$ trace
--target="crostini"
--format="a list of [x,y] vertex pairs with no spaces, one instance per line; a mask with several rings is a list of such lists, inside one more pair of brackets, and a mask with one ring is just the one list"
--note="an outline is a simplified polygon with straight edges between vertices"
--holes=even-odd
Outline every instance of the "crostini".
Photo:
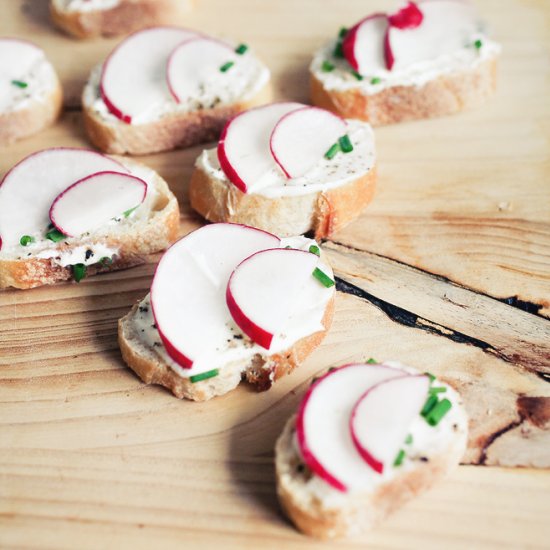
[[315,241],[301,237],[281,239],[272,234],[248,226],[222,223],[204,226],[176,242],[163,256],[157,268],[149,293],[119,323],[119,342],[125,362],[146,384],[159,384],[169,389],[176,397],[202,401],[227,393],[245,379],[259,390],[268,390],[274,381],[293,370],[320,344],[332,321],[335,289],[332,270],[320,255],[320,250]]

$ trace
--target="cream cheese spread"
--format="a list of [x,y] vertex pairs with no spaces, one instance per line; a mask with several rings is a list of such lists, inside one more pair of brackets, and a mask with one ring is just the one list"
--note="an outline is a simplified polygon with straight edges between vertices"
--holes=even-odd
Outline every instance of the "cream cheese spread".
[[[361,80],[357,79],[347,61],[333,56],[337,41],[333,40],[318,51],[314,57],[310,66],[310,71],[316,79],[320,81],[325,89],[333,91],[340,91],[359,90],[365,95],[372,95],[389,88],[400,86],[409,86],[420,87],[432,80],[441,76],[466,70],[474,69],[480,64],[499,55],[501,48],[499,44],[489,39],[484,34],[480,33],[473,36],[466,46],[452,54],[444,55],[428,60],[412,64],[399,70],[380,69],[375,73],[367,75]],[[328,60],[335,68],[331,71],[323,71],[323,62]],[[480,47],[474,46],[477,40]]]
[[60,0],[60,8],[68,12],[86,12],[101,11],[111,9],[119,5],[121,0]]
[[[345,185],[370,171],[375,165],[375,153],[374,132],[368,123],[356,120],[347,120],[349,136],[354,148],[350,153],[339,153],[330,160],[323,157],[311,170],[301,177],[288,179],[275,163],[272,171],[264,176],[260,186],[254,186],[248,193],[261,195],[271,198],[302,195],[323,191]],[[216,148],[203,151],[196,161],[196,167],[206,173],[210,178],[222,181],[228,185],[232,184],[221,168],[218,160]]]
[[[270,78],[270,71],[248,50],[244,55],[237,56],[232,67],[226,72],[219,71],[210,78],[208,84],[200,95],[178,103],[174,99],[164,81],[159,80],[159,85],[165,89],[163,100],[150,105],[147,111],[133,118],[131,124],[136,125],[150,123],[174,114],[191,112],[203,109],[210,109],[232,104],[238,101],[246,101],[258,93],[268,82]],[[101,97],[100,86],[102,67],[101,65],[94,68],[85,87],[83,95],[83,102],[86,108],[93,110],[97,115],[107,122],[121,122],[118,118],[113,115]]]
[[[228,328],[232,336],[222,348],[216,350],[216,354],[213,361],[198,367],[194,365],[190,368],[184,368],[170,358],[163,344],[156,326],[151,307],[149,294],[141,301],[135,314],[132,318],[133,329],[140,339],[143,345],[151,349],[179,376],[186,378],[214,369],[221,369],[234,363],[241,365],[243,371],[256,355],[267,356],[287,350],[299,340],[323,329],[322,321],[327,304],[334,293],[334,287],[328,288],[319,283],[306,286],[303,291],[286,326],[284,334],[275,335],[269,352],[248,338],[232,320]],[[307,250],[315,241],[302,237],[282,238],[280,244],[282,248],[289,246],[296,249]],[[320,261],[319,268],[333,279],[333,273],[330,267]]]

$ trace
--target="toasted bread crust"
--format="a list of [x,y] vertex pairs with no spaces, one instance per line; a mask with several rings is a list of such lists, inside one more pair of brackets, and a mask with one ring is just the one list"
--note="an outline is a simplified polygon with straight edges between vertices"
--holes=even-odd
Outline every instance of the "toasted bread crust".
[[[108,265],[94,264],[87,267],[86,275],[90,276],[99,273],[123,269],[141,264],[145,261],[145,255],[160,251],[166,248],[177,239],[179,232],[179,208],[176,198],[170,191],[165,181],[157,176],[156,185],[159,195],[154,213],[151,218],[144,224],[116,237],[100,238],[97,242],[111,247],[118,248],[119,252],[112,263]],[[73,279],[73,274],[70,266],[64,267],[58,265],[51,260],[32,257],[27,259],[6,260],[0,260],[0,289],[11,287],[22,289],[26,289]],[[52,248],[66,248],[67,251],[80,245],[76,243],[69,246],[52,243]],[[128,164],[128,160],[124,159],[124,163]]]
[[192,7],[194,0],[121,0],[120,4],[110,9],[82,12],[76,11],[70,12],[63,9],[56,0],[50,0],[50,12],[52,20],[59,28],[74,37],[82,39],[100,36],[112,36],[129,33],[150,26],[165,24],[172,24],[180,19],[181,14]]
[[240,363],[228,365],[222,369],[217,377],[194,383],[178,375],[152,350],[146,348],[140,341],[132,326],[132,318],[138,308],[137,303],[125,317],[118,322],[118,339],[123,359],[144,383],[164,386],[180,399],[185,398],[196,401],[204,401],[218,395],[223,395],[236,387],[243,377],[259,391],[264,391],[270,388],[274,381],[294,370],[322,341],[332,322],[334,311],[334,295],[327,305],[322,322],[324,329],[300,340],[284,352],[265,357],[256,356],[252,361],[246,360],[244,364]]
[[54,123],[60,115],[62,109],[63,95],[61,86],[59,81],[56,76],[55,86],[43,101],[33,100],[26,108],[6,113],[0,113],[0,146],[7,145],[15,141],[39,132]]
[[355,118],[367,121],[374,126],[378,126],[418,119],[437,117],[456,113],[479,105],[488,97],[493,94],[496,88],[497,57],[492,57],[471,69],[440,76],[421,86],[396,86],[387,88],[375,94],[369,95],[364,94],[358,89],[343,91],[325,89],[321,81],[311,72],[310,79],[311,97],[312,103],[347,118]]
[[250,225],[281,236],[289,236],[314,231],[316,240],[326,238],[357,217],[373,198],[376,181],[376,167],[347,184],[324,191],[317,191],[302,195],[290,195],[272,198],[252,193],[244,193],[234,185],[209,176],[203,169],[196,167],[192,175],[189,190],[190,205],[194,209],[211,222],[232,222]]
[[326,506],[319,498],[308,493],[304,481],[313,474],[304,466],[296,450],[294,439],[296,414],[287,421],[283,431],[276,444],[276,464],[277,490],[282,509],[300,530],[311,536],[323,539],[330,539],[351,536],[366,532],[378,524],[387,516],[413,498],[428,489],[442,478],[458,464],[465,451],[466,441],[466,433],[457,434],[448,447],[425,462],[418,462],[413,469],[406,470],[398,474],[390,481],[379,485],[372,493],[350,495],[340,507]]

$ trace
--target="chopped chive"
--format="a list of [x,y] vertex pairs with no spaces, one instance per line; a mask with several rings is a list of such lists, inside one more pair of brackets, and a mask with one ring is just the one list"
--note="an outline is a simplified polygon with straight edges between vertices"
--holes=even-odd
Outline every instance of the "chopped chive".
[[342,43],[340,40],[336,45],[334,50],[333,53],[334,57],[339,58],[344,58],[344,55]]
[[35,242],[35,241],[34,237],[27,235],[23,235],[20,240],[20,244],[23,246],[27,246],[31,243]]
[[482,40],[479,39],[474,42],[474,47],[479,50],[482,46],[483,44]]
[[338,35],[340,39],[343,39],[347,33],[348,31],[349,30],[345,27],[341,27]]
[[240,55],[243,55],[248,50],[248,46],[246,44],[242,43],[235,48],[235,52]]
[[286,248],[284,249],[292,249],[292,246],[288,245],[284,247]]
[[78,284],[82,279],[84,279],[86,275],[87,269],[86,265],[82,263],[77,263],[79,264],[71,265],[74,279]]
[[430,384],[431,383],[435,380],[436,377],[432,374],[428,372],[423,373],[428,376],[430,380]]
[[227,72],[234,64],[234,62],[233,61],[229,61],[221,66],[219,69],[222,72]]
[[55,229],[51,229],[46,233],[45,237],[50,240],[54,242],[58,242],[66,238],[66,236],[58,230],[54,228]]
[[327,372],[334,372],[332,371],[337,370],[337,367],[329,367]]
[[447,388],[445,387],[432,387],[429,389],[429,393],[433,395],[435,394],[447,392]]
[[401,466],[403,461],[405,457],[405,452],[402,448],[397,455],[394,461],[394,467],[398,467]]
[[124,212],[123,211],[123,215],[126,219],[127,218],[140,206],[138,205],[134,207],[129,209]]
[[99,263],[103,266],[108,266],[112,264],[113,262],[112,258],[108,257],[102,257],[101,259],[100,257]]
[[18,80],[13,80],[12,79],[11,84],[22,89],[24,89],[28,87],[28,83]]
[[191,376],[189,378],[192,383],[194,383],[214,377],[218,375],[219,373],[219,369],[215,369],[208,371]]
[[316,245],[311,245],[309,248],[309,252],[314,254],[318,256],[320,256],[320,250],[318,246]]
[[447,399],[443,399],[436,404],[426,416],[426,420],[430,426],[436,426],[452,407],[451,401]]
[[347,134],[341,137],[340,137],[338,141],[340,148],[341,149],[343,153],[348,153],[352,151],[353,151],[353,145],[348,135]]
[[340,145],[337,141],[337,143],[333,144],[329,149],[324,155],[326,159],[331,160],[340,150]]
[[378,364],[377,360],[373,358],[369,358],[366,362],[368,364]]
[[330,61],[326,60],[324,60],[322,64],[321,69],[324,72],[330,72],[334,70],[335,66]]
[[379,84],[381,82],[381,78],[377,77],[373,77],[372,79],[371,77],[370,83],[373,85]]
[[409,445],[412,444],[413,440],[413,437],[410,433],[405,440],[405,444]]
[[362,81],[364,77],[359,73],[357,71],[353,70],[351,73],[357,80]]
[[425,417],[428,415],[437,404],[438,403],[438,399],[436,395],[430,394],[423,407],[420,414]]
[[315,269],[312,274],[320,283],[324,286],[328,288],[333,287],[335,283],[333,279],[332,279],[322,271],[318,268],[315,268]]

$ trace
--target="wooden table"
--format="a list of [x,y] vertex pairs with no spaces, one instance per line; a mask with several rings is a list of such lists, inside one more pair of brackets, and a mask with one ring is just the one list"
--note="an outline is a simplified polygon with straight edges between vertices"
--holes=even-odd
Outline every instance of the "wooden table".
[[[331,365],[373,357],[380,359],[395,358],[443,376],[460,387],[472,417],[472,434],[464,465],[439,486],[402,509],[371,535],[330,547],[415,548],[548,548],[550,533],[550,443],[550,263],[550,5],[547,0],[479,0],[479,8],[504,46],[498,94],[483,108],[452,117],[377,129],[380,175],[376,198],[362,217],[325,244],[340,281],[335,322],[325,342],[300,369],[261,395],[244,386],[221,398],[201,404],[177,400],[161,388],[144,386],[123,364],[116,343],[116,322],[148,289],[157,257],[141,267],[72,284],[0,293],[0,545],[4,548],[265,548],[325,546],[299,534],[280,514],[274,490],[273,445],[282,425],[303,394],[312,376]],[[338,28],[387,3],[363,0],[200,1],[186,25],[252,43],[272,69],[279,98],[307,101],[307,64],[313,51]],[[31,38],[46,50],[61,75],[66,93],[66,113],[54,128],[0,151],[0,174],[25,155],[46,146],[86,146],[77,99],[90,68],[107,54],[118,40],[72,41],[49,26],[46,0],[0,0],[0,34]],[[142,158],[166,178],[182,203],[182,233],[203,222],[187,207],[186,188],[198,148]]]

